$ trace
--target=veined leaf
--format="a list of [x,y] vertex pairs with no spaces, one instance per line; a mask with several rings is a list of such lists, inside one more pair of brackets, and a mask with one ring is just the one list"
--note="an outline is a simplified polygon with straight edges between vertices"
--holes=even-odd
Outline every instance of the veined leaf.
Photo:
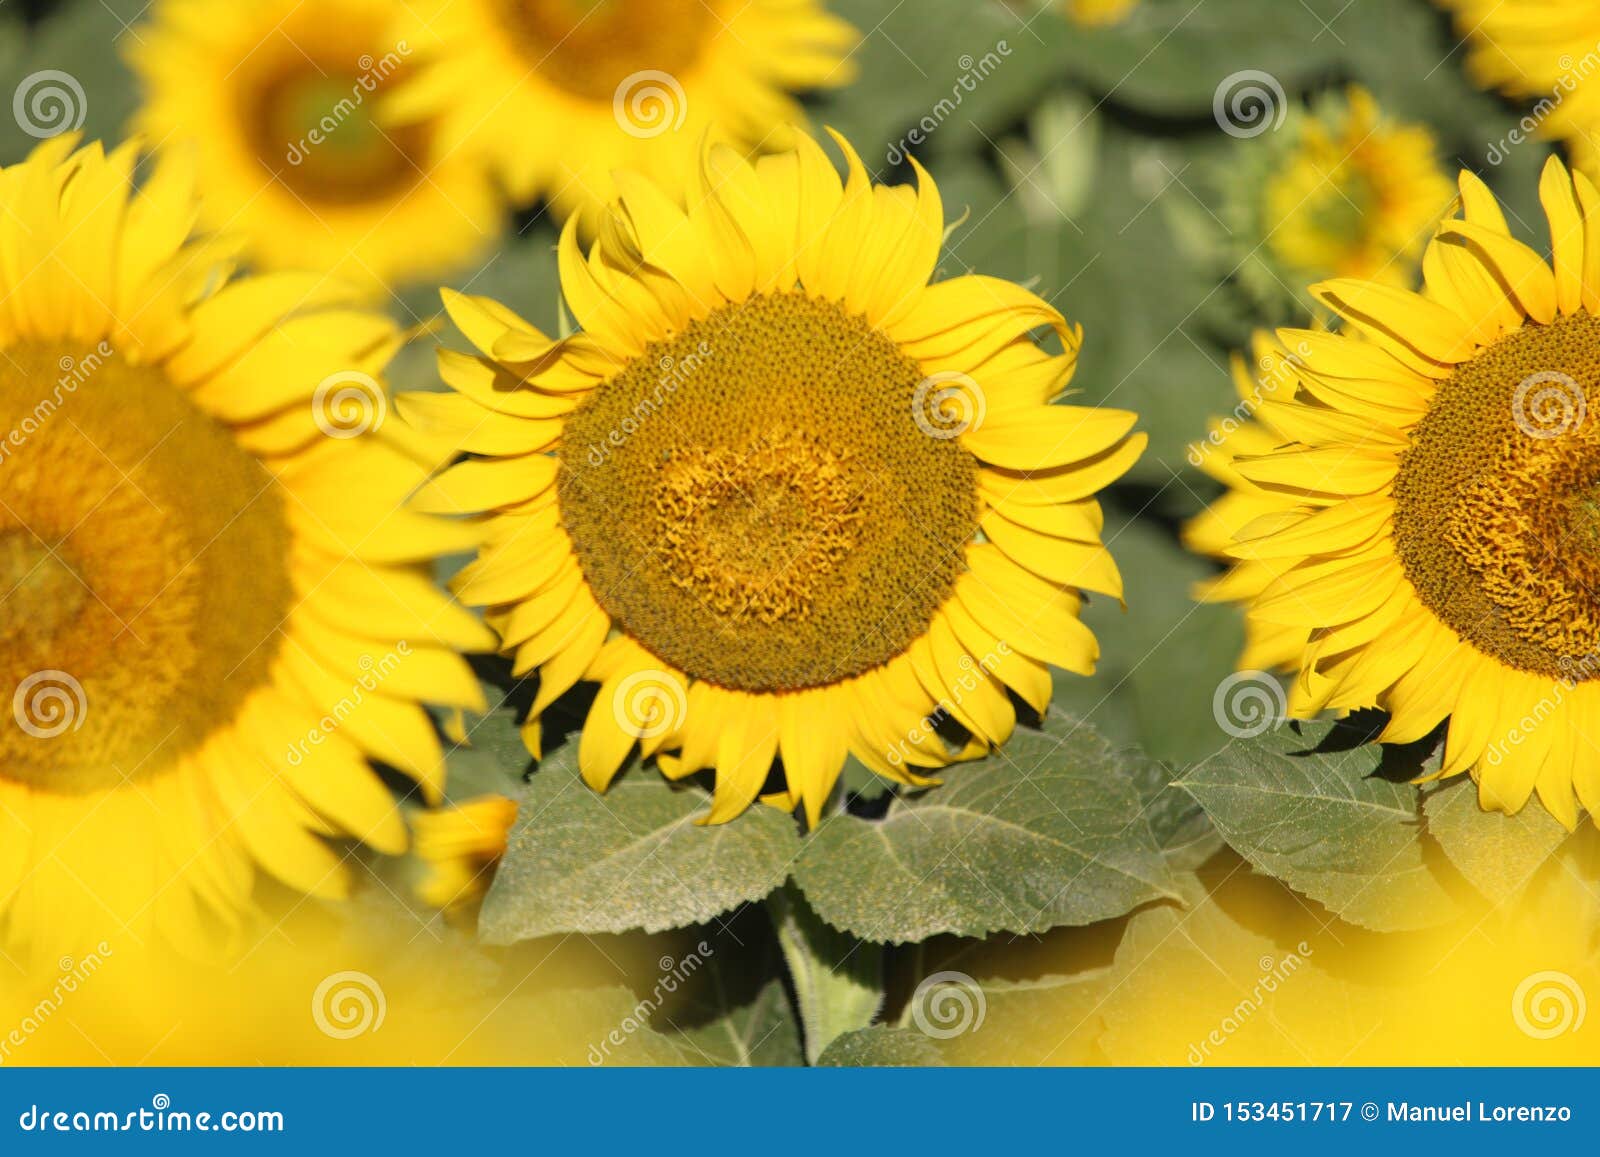
[[1085,924],[1122,914],[1143,903],[1174,895],[1172,878],[1145,814],[1145,800],[1136,781],[1142,757],[1115,751],[1093,728],[1053,712],[1042,731],[1021,730],[993,757],[946,770],[943,786],[895,802],[881,822],[841,814],[826,820],[808,840],[795,867],[795,880],[822,919],[865,940],[894,943],[921,940],[940,933],[979,937],[997,931],[1038,932],[1064,924]]
[[1349,921],[1380,931],[1409,930],[1446,922],[1457,914],[1457,907],[1424,861],[1419,788],[1376,776],[1380,749],[1367,743],[1344,750],[1319,750],[1319,744],[1335,733],[1335,725],[1307,724],[1296,727],[1282,726],[1254,738],[1238,740],[1182,775],[1179,782],[1200,802],[1227,842],[1257,869],[1278,878]]
[[659,931],[707,921],[745,902],[759,900],[783,883],[800,845],[791,817],[757,806],[729,824],[702,827],[694,822],[709,810],[711,796],[699,787],[671,785],[652,773],[628,773],[601,796],[579,780],[571,745],[542,763],[522,796],[518,818],[480,917],[480,932],[490,944],[507,944],[546,935],[573,932]]

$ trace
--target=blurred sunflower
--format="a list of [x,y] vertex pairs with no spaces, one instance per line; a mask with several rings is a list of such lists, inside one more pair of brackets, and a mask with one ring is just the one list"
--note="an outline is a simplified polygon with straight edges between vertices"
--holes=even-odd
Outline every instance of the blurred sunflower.
[[[716,768],[712,823],[734,818],[762,793],[775,757],[781,755],[785,785],[768,800],[816,821],[849,752],[888,779],[923,784],[920,773],[1005,741],[1016,717],[1008,689],[1041,712],[1051,697],[1050,665],[1091,672],[1098,646],[1078,617],[1082,589],[1121,596],[1120,575],[1101,541],[1097,491],[1124,473],[1145,445],[1132,413],[1050,404],[1072,375],[1080,336],[1049,303],[1007,282],[971,275],[931,284],[946,228],[938,189],[918,166],[919,188],[875,186],[852,149],[845,184],[816,142],[802,137],[796,151],[749,163],[725,145],[707,150],[687,211],[638,174],[620,174],[621,198],[586,257],[570,222],[558,251],[565,298],[582,331],[556,342],[493,301],[445,294],[450,315],[485,356],[441,353],[441,374],[459,396],[411,395],[401,407],[430,432],[454,436],[473,457],[442,474],[418,498],[429,509],[483,514],[489,544],[456,585],[465,601],[487,605],[519,674],[541,673],[525,737],[538,755],[541,712],[580,678],[602,683],[579,743],[581,773],[597,789],[611,781],[637,740],[672,778]],[[924,720],[940,711],[973,737],[956,753]],[[1066,352],[1051,355],[1034,342],[1037,330],[1056,335]]]
[[411,775],[435,798],[443,775],[440,745],[419,699],[481,707],[479,687],[455,649],[493,646],[482,624],[435,589],[422,570],[428,559],[472,543],[471,530],[406,510],[405,501],[431,463],[401,423],[385,422],[378,375],[400,339],[389,319],[343,305],[314,275],[274,274],[228,283],[225,250],[189,238],[195,206],[193,173],[171,157],[133,194],[134,145],[110,154],[57,137],[0,174],[0,245],[8,255],[0,295],[0,410],[13,423],[3,447],[4,499],[0,504],[0,690],[12,707],[0,734],[0,917],[6,942],[72,950],[119,929],[141,939],[152,929],[195,950],[242,926],[257,867],[297,889],[327,898],[347,890],[346,857],[325,838],[353,838],[390,853],[408,842],[394,798],[366,762],[375,757]]
[[417,78],[397,97],[396,110],[422,121],[440,120],[446,148],[486,155],[519,202],[546,198],[563,218],[579,213],[590,228],[617,193],[610,174],[619,167],[641,172],[679,197],[690,182],[697,143],[708,133],[748,152],[788,150],[805,117],[792,92],[846,85],[855,75],[849,56],[858,33],[815,0],[424,0],[410,4],[402,35],[427,53]]
[[1253,634],[1244,666],[1287,664],[1299,669],[1289,706],[1295,716],[1378,705],[1392,716],[1383,737],[1396,743],[1419,739],[1450,718],[1441,776],[1473,772],[1484,807],[1515,813],[1534,793],[1570,829],[1579,806],[1600,811],[1600,600],[1600,428],[1588,414],[1586,398],[1600,386],[1600,193],[1552,159],[1539,186],[1553,239],[1553,266],[1509,233],[1503,214],[1486,187],[1469,172],[1459,178],[1464,218],[1446,221],[1424,255],[1424,294],[1351,279],[1314,286],[1315,297],[1347,323],[1340,333],[1283,330],[1268,362],[1283,396],[1252,396],[1257,425],[1241,429],[1212,455],[1212,470],[1236,489],[1190,529],[1191,542],[1235,560],[1234,568],[1202,596],[1245,602]]
[[1224,212],[1234,237],[1239,277],[1258,300],[1302,310],[1297,287],[1330,276],[1363,278],[1395,285],[1414,285],[1419,257],[1454,193],[1437,160],[1436,142],[1426,126],[1389,121],[1368,91],[1354,85],[1342,94],[1323,98],[1308,109],[1292,113],[1282,131],[1241,143],[1242,163],[1228,168]]
[[1590,79],[1600,70],[1600,6],[1589,0],[1438,0],[1441,6],[1454,14],[1457,32],[1468,41],[1467,71],[1475,84],[1536,103],[1531,115],[1539,135],[1567,143],[1575,165],[1600,177],[1600,96]]
[[134,123],[158,147],[194,149],[202,196],[202,220],[210,229],[242,235],[250,258],[263,268],[324,270],[370,289],[442,274],[469,261],[500,229],[501,208],[490,177],[480,165],[444,147],[437,122],[424,118],[396,126],[381,111],[390,94],[413,69],[411,44],[393,37],[402,0],[273,0],[221,5],[204,0],[156,0],[151,24],[129,39],[128,55],[144,86],[144,101]]
[[412,820],[415,853],[428,869],[416,888],[420,900],[434,908],[446,909],[463,908],[482,896],[488,885],[494,865],[506,851],[509,831],[519,811],[516,801],[503,796],[491,795],[468,800],[458,805],[420,811]]
[[1080,25],[1093,27],[1115,25],[1126,19],[1139,4],[1139,0],[1063,0],[1063,6],[1069,18]]

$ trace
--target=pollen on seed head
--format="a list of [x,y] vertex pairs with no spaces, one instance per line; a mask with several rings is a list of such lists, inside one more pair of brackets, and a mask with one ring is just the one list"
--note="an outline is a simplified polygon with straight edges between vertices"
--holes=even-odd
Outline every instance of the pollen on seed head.
[[1547,326],[1529,325],[1463,365],[1439,389],[1403,457],[1395,488],[1395,543],[1402,566],[1425,605],[1462,637],[1509,666],[1562,679],[1574,670],[1600,672],[1600,665],[1577,662],[1600,653],[1600,416],[1588,414],[1588,399],[1600,402],[1600,320],[1582,312]]
[[[96,791],[159,770],[235,717],[242,701],[265,680],[278,653],[279,628],[292,606],[291,537],[284,497],[260,462],[159,370],[66,347],[13,346],[0,364],[0,413],[31,415],[19,444],[10,445],[3,468],[6,501],[0,505],[0,698],[0,776],[57,792]],[[94,365],[82,378],[61,379],[61,365]]]
[[913,400],[924,373],[891,340],[835,305],[797,293],[780,293],[721,308],[671,341],[653,346],[591,396],[569,420],[561,446],[560,508],[586,579],[606,612],[644,646],[694,678],[749,692],[793,690],[844,680],[892,659],[924,633],[965,567],[964,547],[978,531],[977,461],[956,439],[930,437],[917,421]]

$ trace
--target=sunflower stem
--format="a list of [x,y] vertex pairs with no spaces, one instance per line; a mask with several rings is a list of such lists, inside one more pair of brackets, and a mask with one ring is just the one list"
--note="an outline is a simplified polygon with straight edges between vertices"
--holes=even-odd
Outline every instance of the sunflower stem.
[[808,1064],[815,1065],[830,1043],[843,1034],[870,1026],[883,1005],[883,947],[859,940],[824,923],[792,884],[771,896],[768,905],[795,994]]

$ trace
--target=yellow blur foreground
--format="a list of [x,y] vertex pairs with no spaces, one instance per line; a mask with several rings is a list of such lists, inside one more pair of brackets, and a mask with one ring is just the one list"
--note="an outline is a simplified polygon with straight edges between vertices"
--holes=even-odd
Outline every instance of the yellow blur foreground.
[[[1413,933],[1374,935],[1338,920],[1237,860],[1221,856],[1204,872],[1209,895],[1147,908],[1126,919],[937,960],[937,942],[924,957],[891,953],[891,969],[912,988],[921,973],[949,966],[975,978],[975,1008],[954,1026],[917,1017],[904,996],[885,1016],[908,1032],[927,1031],[951,1063],[1221,1065],[1575,1064],[1600,1059],[1600,1024],[1588,1016],[1588,997],[1600,992],[1599,905],[1580,875],[1593,875],[1594,841],[1578,838],[1495,909],[1464,902],[1449,924]],[[729,962],[752,934],[744,924],[668,937],[574,937],[485,950],[439,919],[398,906],[377,886],[343,910],[287,901],[253,947],[230,960],[202,965],[111,939],[25,973],[19,962],[0,964],[0,1065],[383,1065],[708,1063],[714,1058],[693,1041],[695,1014],[662,994],[698,977],[723,990],[718,949]]]

